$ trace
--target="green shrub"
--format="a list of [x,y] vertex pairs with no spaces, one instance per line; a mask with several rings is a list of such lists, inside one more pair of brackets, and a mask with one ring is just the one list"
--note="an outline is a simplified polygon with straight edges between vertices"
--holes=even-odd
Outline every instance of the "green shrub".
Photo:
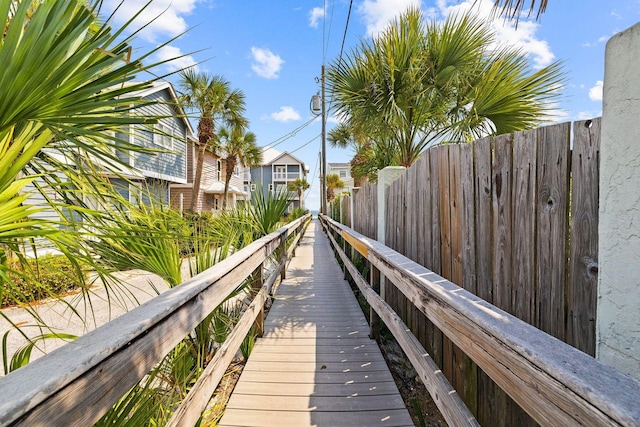
[[[7,266],[10,270],[9,275],[10,280],[2,284],[2,294],[1,306],[5,307],[24,303],[28,304],[45,298],[52,297],[77,289],[83,281],[78,275],[80,274],[65,256],[46,256],[35,259],[29,259],[26,266],[21,265],[18,259],[14,258],[7,261]],[[82,273],[86,279],[86,271]]]

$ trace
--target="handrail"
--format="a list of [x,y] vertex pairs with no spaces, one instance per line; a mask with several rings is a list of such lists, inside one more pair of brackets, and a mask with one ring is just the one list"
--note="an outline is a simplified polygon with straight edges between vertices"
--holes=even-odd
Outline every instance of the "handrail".
[[321,214],[321,219],[328,227],[336,232],[385,276],[439,329],[535,420],[542,425],[583,425],[598,426],[613,425],[640,426],[640,383],[584,353],[505,312],[443,278],[399,253]]
[[[205,271],[108,323],[17,370],[0,379],[0,425],[92,425],[123,395],[140,380],[214,309],[220,304],[279,247],[285,249],[287,237],[308,224],[309,214],[256,241]],[[244,315],[252,317],[248,327],[263,307],[266,293],[261,290],[259,299]],[[238,350],[230,346],[221,353],[221,360]],[[263,287],[269,288],[273,282],[268,280]],[[216,359],[209,364],[224,363]],[[239,323],[248,323],[242,318]]]

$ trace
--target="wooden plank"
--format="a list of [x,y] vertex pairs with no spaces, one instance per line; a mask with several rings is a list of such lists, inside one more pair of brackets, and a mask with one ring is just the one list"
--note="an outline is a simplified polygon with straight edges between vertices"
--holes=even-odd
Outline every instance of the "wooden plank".
[[328,384],[300,383],[290,383],[283,385],[277,383],[253,382],[244,381],[238,383],[233,390],[234,394],[251,395],[272,395],[275,389],[279,393],[278,396],[299,396],[303,395],[326,396],[370,396],[391,395],[397,393],[397,387],[393,381],[368,383]]
[[535,242],[536,216],[535,212],[536,202],[535,198],[537,193],[536,188],[537,154],[536,131],[530,131],[518,132],[514,134],[514,143],[513,212],[513,287],[511,307],[513,308],[512,314],[530,324],[535,325],[535,285],[536,259]]
[[[485,302],[450,282],[379,243],[353,233],[357,237],[370,243],[369,260],[394,282],[431,320],[484,370],[520,405],[541,425],[640,425],[640,383],[507,313]],[[332,225],[341,228],[340,224],[331,221]]]
[[[493,142],[491,138],[484,138],[474,142],[474,182],[476,233],[477,244],[476,257],[477,274],[476,295],[488,302],[493,302],[493,268],[492,197],[493,193],[492,160],[492,146]],[[491,425],[495,422],[496,414],[500,414],[496,407],[495,399],[497,387],[493,381],[478,367],[477,371],[478,385],[478,410],[476,416],[481,425]]]
[[[536,219],[535,208],[537,157],[536,137],[538,133],[534,130],[514,133],[513,159],[512,212],[512,264],[511,313],[522,320],[533,325],[535,312],[535,250],[535,223]],[[511,417],[511,425],[527,426],[536,424],[522,409],[509,399],[509,410]]]
[[320,363],[333,362],[339,363],[356,362],[384,362],[384,358],[379,353],[374,351],[370,352],[361,351],[345,353],[325,353],[321,354],[311,353],[288,353],[281,352],[277,353],[271,352],[261,351],[251,355],[251,361],[260,362],[264,361],[273,362],[281,361],[286,358],[287,361],[294,362],[316,362]]
[[281,361],[254,361],[250,359],[244,369],[245,371],[274,372],[280,372],[284,376],[290,374],[296,374],[300,372],[306,372],[313,371],[318,372],[322,371],[327,373],[348,371],[353,373],[366,372],[389,371],[385,361],[337,362],[332,363],[312,362],[292,362],[283,357]]
[[310,426],[364,425],[369,426],[408,426],[413,427],[413,423],[406,410],[380,411],[371,410],[367,411],[347,413],[343,412],[326,412],[316,411],[310,412],[274,410],[269,411],[262,411],[246,410],[225,412],[225,416],[219,425],[221,427],[231,426],[254,427]]
[[511,204],[512,194],[511,190],[512,184],[512,135],[500,135],[495,138],[494,143],[493,176],[493,239],[493,287],[494,305],[512,314],[511,303],[512,265],[511,257],[512,253],[512,221]]
[[[461,182],[460,144],[453,144],[448,146],[449,150],[449,200],[451,224],[450,238],[451,248],[451,281],[462,287],[464,273],[462,264],[463,248],[463,238],[462,233],[464,208],[463,207]],[[464,353],[449,341],[451,354],[452,378],[452,384],[464,400],[466,387],[466,362]],[[475,385],[470,389],[475,391]]]
[[537,272],[537,296],[536,319],[538,328],[562,340],[565,335],[565,297],[567,262],[568,192],[569,176],[568,171],[570,123],[567,123],[538,128],[538,140],[537,203]]
[[[429,267],[433,272],[441,273],[441,241],[440,204],[441,196],[439,158],[438,147],[433,147],[429,152],[430,170],[431,184],[430,188],[431,192],[431,225],[431,263]],[[427,347],[437,365],[441,368],[443,367],[443,339],[442,334],[434,325],[427,330],[427,341],[429,344]]]
[[571,252],[570,279],[568,287],[568,317],[567,342],[577,348],[593,356],[595,355],[595,337],[598,267],[598,229],[600,137],[601,118],[574,123],[574,139],[571,166],[572,164],[571,237]]
[[345,412],[365,411],[374,409],[380,411],[385,411],[405,408],[401,397],[397,392],[391,395],[347,396],[316,396],[312,392],[311,396],[293,396],[279,395],[275,396],[270,394],[259,396],[234,393],[234,398],[227,406],[227,411],[235,409],[272,411],[276,408],[294,411]]
[[492,139],[484,138],[475,142],[474,152],[475,174],[475,195],[477,250],[476,254],[477,276],[477,295],[485,301],[493,303],[492,240],[492,205],[493,183],[491,167],[492,161]]
[[[474,145],[469,143],[459,145],[460,157],[461,216],[462,274],[462,287],[472,293],[476,294],[476,255],[475,222],[474,168],[473,151]],[[460,390],[463,399],[472,414],[476,414],[478,409],[478,388],[477,367],[472,360],[462,353],[462,358],[464,381],[464,390]]]

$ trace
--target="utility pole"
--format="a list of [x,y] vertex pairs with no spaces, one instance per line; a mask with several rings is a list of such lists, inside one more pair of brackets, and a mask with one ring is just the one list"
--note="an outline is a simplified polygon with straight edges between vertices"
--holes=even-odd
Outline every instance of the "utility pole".
[[321,101],[322,109],[321,118],[322,122],[321,135],[322,142],[321,157],[321,207],[321,213],[327,214],[327,200],[326,177],[326,113],[325,90],[325,67],[323,63],[321,71]]

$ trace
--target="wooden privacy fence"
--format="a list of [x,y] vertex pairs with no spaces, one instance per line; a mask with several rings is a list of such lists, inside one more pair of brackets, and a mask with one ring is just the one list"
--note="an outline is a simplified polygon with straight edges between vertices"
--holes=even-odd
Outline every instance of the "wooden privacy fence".
[[[263,323],[263,309],[272,287],[278,277],[284,277],[287,264],[311,217],[306,215],[242,249],[213,267],[99,328],[0,379],[0,425],[92,425],[132,387],[142,379],[154,366],[252,274],[257,292],[252,302],[173,416],[168,425],[175,426],[195,425],[217,385],[254,323],[260,328]],[[278,248],[280,257],[278,266],[266,280],[262,282],[264,263]],[[288,247],[286,239],[290,236],[294,236]]]
[[[386,276],[416,309],[425,316],[490,377],[502,389],[539,424],[546,426],[570,425],[603,426],[615,425],[640,426],[640,383],[584,353],[496,307],[386,246],[322,215],[323,224],[328,230],[332,244],[372,309],[370,322],[373,331],[378,319],[382,319],[407,355],[450,425],[479,425],[424,349],[409,328],[375,290],[376,274],[372,274],[372,287],[360,274],[346,253],[354,249],[369,262],[370,269]],[[509,417],[504,413],[497,413],[497,417]]]
[[[495,306],[591,355],[595,355],[595,326],[598,264],[597,260],[600,118],[573,123],[573,149],[570,140],[571,123],[565,123],[517,133],[481,139],[471,143],[436,146],[426,151],[420,160],[387,189],[384,204],[386,211],[385,244]],[[385,299],[417,336],[478,418],[493,425],[522,424],[526,422],[510,402],[461,351],[410,304],[402,293],[391,286],[385,289]],[[378,189],[376,185],[367,184],[353,194],[353,229],[371,238],[377,238]],[[483,411],[513,414],[496,420]]]

